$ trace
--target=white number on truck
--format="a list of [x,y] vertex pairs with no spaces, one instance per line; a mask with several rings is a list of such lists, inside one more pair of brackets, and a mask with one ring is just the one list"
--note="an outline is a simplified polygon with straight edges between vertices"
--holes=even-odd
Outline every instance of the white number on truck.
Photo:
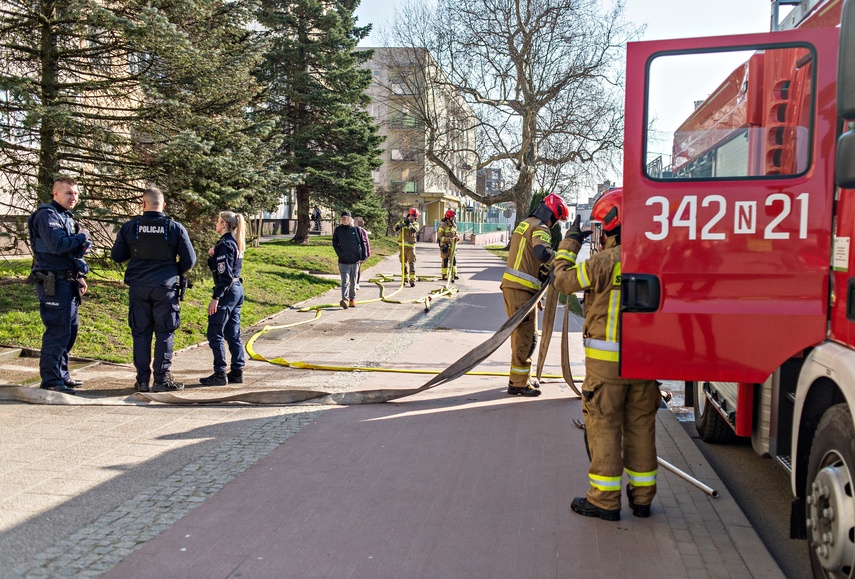
[[[672,216],[670,212],[671,203],[669,199],[663,196],[654,196],[647,199],[646,206],[659,206],[659,212],[653,216],[654,227],[644,233],[649,240],[658,241],[666,239],[673,230],[679,228],[686,228],[689,241],[698,239],[698,230],[700,226],[700,240],[725,240],[728,234],[737,235],[749,235],[758,233],[758,201],[734,201],[732,206],[733,224],[732,230],[728,230],[725,218],[728,212],[728,201],[724,196],[715,194],[703,197],[700,205],[705,208],[713,208],[716,212],[703,223],[698,223],[698,197],[691,195],[683,197]],[[781,228],[781,223],[790,216],[794,209],[798,211],[799,221],[798,233],[799,239],[807,239],[808,215],[808,193],[802,193],[795,197],[794,205],[789,194],[775,193],[767,196],[763,205],[769,210],[762,212],[770,218],[763,230],[763,239],[790,239],[790,232]]]

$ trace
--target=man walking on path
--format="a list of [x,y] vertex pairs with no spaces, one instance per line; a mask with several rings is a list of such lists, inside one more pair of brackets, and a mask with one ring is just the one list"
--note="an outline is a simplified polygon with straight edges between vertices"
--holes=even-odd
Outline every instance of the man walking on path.
[[366,249],[360,229],[353,225],[351,213],[346,210],[341,212],[341,222],[333,232],[333,247],[338,257],[338,265],[340,273],[342,297],[340,304],[342,308],[356,307],[355,294],[359,265],[366,260]]
[[[195,264],[197,256],[184,226],[164,214],[166,205],[163,193],[158,188],[148,188],[142,196],[143,215],[124,223],[112,248],[112,259],[119,263],[129,260],[124,280],[129,287],[129,323],[133,338],[133,360],[137,375],[135,390],[148,393],[151,374],[154,379],[153,392],[183,390],[184,384],[173,381],[170,371],[173,356],[174,332],[180,326],[179,281]],[[154,356],[152,369],[152,338],[154,334]]]

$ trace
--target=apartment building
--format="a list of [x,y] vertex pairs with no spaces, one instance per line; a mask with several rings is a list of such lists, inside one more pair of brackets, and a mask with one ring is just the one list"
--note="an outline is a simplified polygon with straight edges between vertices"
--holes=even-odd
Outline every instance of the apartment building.
[[383,165],[373,173],[375,185],[380,191],[388,191],[400,200],[400,205],[418,208],[421,214],[422,240],[432,239],[434,221],[442,218],[446,210],[454,209],[463,220],[467,208],[476,205],[448,176],[446,172],[428,159],[426,153],[431,132],[435,135],[433,150],[453,171],[464,187],[476,191],[476,146],[475,115],[464,99],[444,86],[442,71],[426,50],[406,48],[373,48],[373,58],[364,65],[372,71],[373,81],[367,92],[372,98],[371,113],[378,121],[379,133],[386,137],[382,153]]

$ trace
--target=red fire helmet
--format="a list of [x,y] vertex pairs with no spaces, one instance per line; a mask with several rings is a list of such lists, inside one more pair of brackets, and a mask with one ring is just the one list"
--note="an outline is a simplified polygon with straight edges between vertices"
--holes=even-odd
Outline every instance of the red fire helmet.
[[598,200],[594,204],[591,215],[591,221],[596,221],[601,223],[604,231],[611,232],[622,224],[621,218],[622,206],[622,188],[616,188],[608,191]]
[[416,208],[412,208],[408,211],[407,215],[416,219],[419,217],[419,212]]
[[450,209],[445,212],[445,218],[448,219],[454,219],[456,216],[456,212]]
[[551,211],[557,220],[562,221],[566,221],[569,216],[569,210],[565,202],[559,195],[552,193],[546,196],[543,200],[544,205]]

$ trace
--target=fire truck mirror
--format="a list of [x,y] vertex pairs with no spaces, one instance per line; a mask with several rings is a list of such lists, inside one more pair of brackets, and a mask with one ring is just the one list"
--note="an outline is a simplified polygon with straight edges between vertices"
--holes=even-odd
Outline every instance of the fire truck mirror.
[[841,118],[848,120],[855,120],[855,2],[850,1],[844,3],[842,11],[838,65],[837,95],[838,113]]
[[851,189],[855,188],[855,130],[850,130],[841,135],[838,140],[837,147],[835,173],[835,181],[837,185],[842,188]]

